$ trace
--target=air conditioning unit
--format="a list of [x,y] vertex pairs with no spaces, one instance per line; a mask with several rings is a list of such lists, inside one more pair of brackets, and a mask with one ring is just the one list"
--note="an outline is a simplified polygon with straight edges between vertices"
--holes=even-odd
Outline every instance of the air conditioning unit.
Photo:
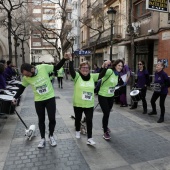
[[134,30],[134,33],[137,35],[141,34],[140,33],[140,23],[138,22],[134,22],[133,21],[132,26]]

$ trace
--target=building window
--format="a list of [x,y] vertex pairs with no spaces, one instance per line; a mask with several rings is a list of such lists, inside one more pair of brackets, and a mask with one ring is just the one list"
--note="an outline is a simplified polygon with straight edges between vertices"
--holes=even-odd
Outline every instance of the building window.
[[45,14],[54,14],[56,12],[52,9],[44,9],[43,12]]
[[41,9],[33,9],[33,13],[41,13]]
[[33,18],[32,21],[35,22],[41,22],[41,18],[39,17],[35,17],[37,18]]
[[34,54],[42,54],[42,50],[34,50]]
[[134,4],[134,13],[135,19],[142,18],[140,17],[145,17],[146,15],[146,17],[150,14],[150,10],[147,10],[146,7],[146,0],[141,0],[135,3]]
[[33,33],[32,38],[40,38],[42,36],[39,34],[34,34]]
[[33,46],[41,46],[41,42],[33,42]]

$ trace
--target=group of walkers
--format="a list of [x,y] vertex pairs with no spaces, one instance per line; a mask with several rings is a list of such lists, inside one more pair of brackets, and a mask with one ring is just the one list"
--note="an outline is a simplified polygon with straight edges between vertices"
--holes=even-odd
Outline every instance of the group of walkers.
[[[101,81],[100,88],[98,94],[98,101],[103,113],[103,117],[102,121],[101,128],[103,128],[103,137],[105,140],[109,140],[111,131],[108,126],[110,113],[113,106],[114,100],[115,87],[118,85],[124,88],[127,84],[127,78],[123,82],[121,79],[121,74],[124,67],[124,61],[119,59],[111,63],[111,61],[104,61],[100,69],[100,73],[96,72],[94,73],[90,73],[90,66],[87,61],[81,62],[78,71],[74,71],[72,55],[70,53],[66,53],[63,58],[58,64],[54,65],[43,64],[35,66],[25,63],[21,65],[21,72],[23,76],[22,80],[22,84],[14,97],[13,103],[16,103],[18,99],[28,85],[31,85],[34,95],[35,107],[38,118],[38,122],[41,138],[38,148],[44,148],[46,143],[45,132],[45,110],[46,108],[49,120],[49,135],[48,135],[51,146],[56,146],[57,144],[56,140],[54,136],[54,131],[56,123],[55,117],[56,111],[56,104],[53,85],[50,80],[49,75],[51,72],[55,72],[61,68],[64,64],[66,60],[69,60],[69,71],[74,83],[73,105],[73,109],[75,114],[75,127],[76,129],[75,136],[78,140],[81,136],[80,131],[80,124],[82,117],[83,112],[86,116],[87,132],[87,145],[95,145],[95,142],[92,136],[93,121],[94,103],[94,95],[95,82]],[[169,81],[167,74],[163,70],[163,63],[159,62],[156,67],[155,79],[155,83],[159,83],[161,86],[161,92],[154,92],[151,101],[152,111],[149,115],[157,114],[155,102],[159,96],[160,98],[161,115],[158,123],[164,122],[164,115],[165,111],[164,102],[168,92]],[[149,76],[147,71],[144,66],[144,61],[138,61],[139,69],[137,74],[137,78],[135,86],[141,88],[141,92],[144,111],[143,114],[147,113],[147,103],[145,98],[146,94],[147,87],[149,83]],[[137,103],[132,104],[132,109],[135,109],[137,107]],[[60,87],[62,88],[62,84]]]

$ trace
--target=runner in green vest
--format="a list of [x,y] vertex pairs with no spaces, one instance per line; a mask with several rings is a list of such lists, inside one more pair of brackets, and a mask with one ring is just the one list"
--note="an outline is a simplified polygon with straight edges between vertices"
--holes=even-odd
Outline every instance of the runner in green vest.
[[[77,71],[76,73],[73,67],[73,63],[72,59],[71,54],[67,54],[70,55],[69,70],[74,82],[74,88],[73,105],[75,116],[76,136],[76,138],[80,138],[80,120],[81,122],[83,111],[86,117],[87,131],[87,144],[91,145],[95,145],[95,143],[92,137],[92,123],[94,107],[94,84],[106,71],[106,69],[103,69],[102,74],[101,72],[99,76],[99,73],[90,73],[90,66],[88,62],[86,61],[85,61],[81,63],[80,64],[78,73]],[[107,65],[111,62],[106,61],[103,66]]]
[[63,84],[62,80],[64,75],[64,68],[62,66],[57,72],[58,85],[59,87],[60,89],[60,87],[63,88]]
[[56,123],[55,117],[56,109],[56,105],[54,91],[52,84],[49,77],[49,73],[54,72],[62,67],[66,60],[69,56],[64,54],[64,58],[56,65],[52,65],[44,64],[38,65],[35,67],[27,63],[22,64],[21,67],[21,72],[23,75],[22,85],[20,87],[17,93],[14,97],[13,103],[16,103],[16,101],[23,92],[27,86],[31,85],[34,95],[35,107],[38,117],[39,123],[38,121],[41,136],[41,140],[38,146],[38,148],[44,148],[46,142],[45,137],[45,110],[46,108],[49,120],[49,141],[51,145],[52,146],[56,146],[57,144],[55,139],[53,135]]
[[108,128],[108,124],[110,112],[112,108],[114,100],[114,95],[115,87],[118,83],[119,74],[121,71],[124,65],[124,62],[121,60],[116,60],[111,67],[112,68],[107,70],[105,75],[102,79],[103,84],[100,88],[98,95],[98,100],[100,105],[103,112],[103,117],[102,122],[103,130],[104,132],[103,137],[105,140],[109,140],[111,138],[109,132],[110,134],[110,129]]

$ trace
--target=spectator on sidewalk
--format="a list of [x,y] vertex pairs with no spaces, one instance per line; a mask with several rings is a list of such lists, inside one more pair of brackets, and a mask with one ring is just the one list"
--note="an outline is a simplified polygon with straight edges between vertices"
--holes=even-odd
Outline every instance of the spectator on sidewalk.
[[6,83],[4,75],[5,65],[2,63],[0,63],[0,89],[6,89]]
[[96,65],[98,64],[94,64],[94,69],[93,73],[100,73],[100,68]]
[[98,100],[102,110],[103,114],[102,124],[103,130],[104,132],[103,137],[105,140],[109,140],[111,138],[109,133],[111,132],[109,128],[108,127],[109,118],[111,110],[113,106],[114,98],[114,91],[115,87],[118,83],[118,81],[119,75],[123,67],[124,63],[122,60],[117,60],[113,63],[112,68],[108,68],[105,75],[102,79],[102,83],[100,89],[98,93]]
[[[86,117],[87,131],[87,144],[90,145],[94,145],[96,144],[93,139],[92,136],[93,116],[94,108],[94,83],[97,82],[98,78],[101,78],[102,73],[105,74],[106,70],[107,69],[103,69],[99,76],[99,73],[90,73],[90,66],[88,62],[86,61],[82,62],[79,67],[79,71],[77,72],[74,70],[73,65],[72,57],[69,57],[70,58],[69,67],[70,72],[72,79],[73,77],[74,84],[74,88],[73,105],[75,116],[76,136],[77,139],[81,138],[80,137],[80,120],[81,122],[83,111]],[[104,65],[108,65],[108,62],[105,62]],[[71,54],[67,54],[69,55],[71,56]]]
[[[120,105],[121,103],[120,107],[127,107],[128,106],[127,101],[126,90],[127,92],[127,84],[130,77],[130,70],[128,65],[126,64],[125,64],[121,72],[120,71],[120,75],[124,83],[123,87],[121,87],[120,94]],[[125,59],[123,59],[124,64],[125,63]]]
[[158,119],[157,123],[161,123],[164,122],[165,106],[165,100],[168,93],[168,87],[170,86],[170,82],[168,81],[170,81],[168,75],[164,72],[163,68],[164,70],[164,63],[162,62],[158,62],[156,66],[156,69],[154,82],[155,84],[160,85],[160,90],[155,88],[155,90],[152,96],[151,101],[152,111],[147,115],[155,115],[157,114],[156,107],[156,101],[160,96],[160,100],[159,103],[161,112],[159,120]]
[[61,90],[63,87],[63,82],[64,72],[64,68],[62,66],[57,72],[58,85],[59,89],[61,86]]
[[12,61],[8,60],[7,62],[7,66],[5,70],[6,81],[9,80],[11,80],[13,76],[17,75],[16,74],[16,73],[13,68],[13,64]]
[[32,89],[34,93],[35,108],[38,116],[38,120],[39,128],[41,136],[41,140],[38,146],[38,148],[44,148],[46,143],[45,136],[45,110],[46,108],[49,120],[49,141],[51,145],[52,146],[56,146],[57,144],[55,139],[53,135],[56,123],[55,117],[56,111],[56,104],[55,100],[54,89],[50,80],[49,74],[50,72],[54,72],[62,67],[65,62],[68,58],[66,54],[63,59],[55,66],[54,65],[42,64],[35,66],[35,67],[30,64],[26,63],[22,64],[21,67],[21,72],[23,75],[22,84],[14,97],[13,102],[14,103],[16,103],[16,101],[23,92],[27,86],[31,85]]
[[[140,88],[141,97],[143,106],[143,114],[147,114],[147,103],[146,98],[147,86],[149,86],[149,74],[145,66],[145,62],[143,61],[139,61],[138,64],[138,69],[136,82],[134,86],[136,88]],[[136,109],[138,104],[138,102],[134,102],[130,109]]]

